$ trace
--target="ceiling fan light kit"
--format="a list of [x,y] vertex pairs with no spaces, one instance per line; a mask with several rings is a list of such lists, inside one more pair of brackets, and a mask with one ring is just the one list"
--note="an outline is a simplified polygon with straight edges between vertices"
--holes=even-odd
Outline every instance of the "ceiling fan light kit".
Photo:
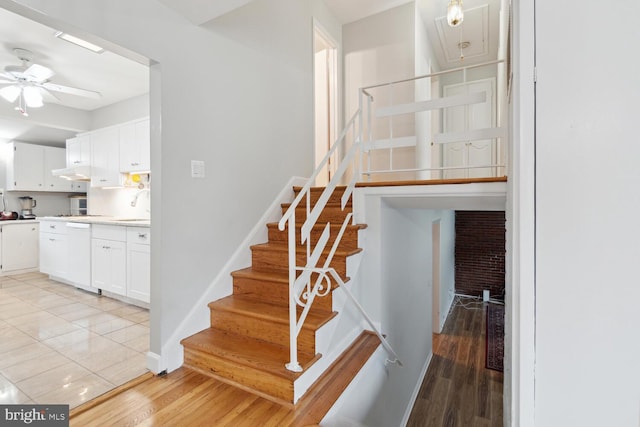
[[462,7],[462,0],[450,0],[447,9],[447,22],[450,27],[456,27],[462,23],[464,19],[464,13]]
[[43,91],[50,95],[56,100],[61,101],[51,92],[58,92],[95,99],[101,99],[101,94],[94,91],[59,85],[51,82],[48,80],[56,74],[50,69],[44,66],[37,64],[31,62],[33,55],[30,51],[19,48],[15,48],[14,52],[18,58],[22,61],[22,65],[18,66],[14,65],[9,65],[5,67],[4,72],[0,72],[0,96],[7,101],[11,103],[18,101],[18,105],[14,108],[24,116],[28,116],[27,108],[38,108],[44,106]]

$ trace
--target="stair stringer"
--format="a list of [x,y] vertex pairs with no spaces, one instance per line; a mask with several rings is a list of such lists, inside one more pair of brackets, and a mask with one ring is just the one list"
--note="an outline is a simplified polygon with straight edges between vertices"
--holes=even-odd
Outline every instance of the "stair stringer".
[[[322,354],[321,358],[295,380],[294,385],[294,402],[298,401],[314,383],[355,340],[366,329],[370,329],[357,309],[347,298],[342,290],[336,288],[333,292],[332,309],[339,314],[316,331],[316,352]],[[358,234],[358,245],[363,251],[347,258],[347,276],[354,278],[345,284],[354,295],[364,292],[364,285],[358,274],[363,255],[366,251],[365,247],[365,241],[362,237],[366,230],[361,230]]]

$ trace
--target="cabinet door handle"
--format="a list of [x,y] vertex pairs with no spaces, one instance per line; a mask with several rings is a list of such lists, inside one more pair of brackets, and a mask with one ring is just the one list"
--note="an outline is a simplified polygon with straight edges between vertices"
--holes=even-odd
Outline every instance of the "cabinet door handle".
[[50,237],[49,241],[53,242],[56,240],[51,238]]
[[130,166],[137,166],[140,164],[136,162],[134,162],[130,164],[132,165]]
[[138,233],[138,237],[142,239],[146,239],[147,238],[147,234],[145,233]]
[[81,162],[77,160],[72,163],[76,164],[80,164]]
[[52,229],[56,229],[56,227],[57,226],[53,225],[48,226]]

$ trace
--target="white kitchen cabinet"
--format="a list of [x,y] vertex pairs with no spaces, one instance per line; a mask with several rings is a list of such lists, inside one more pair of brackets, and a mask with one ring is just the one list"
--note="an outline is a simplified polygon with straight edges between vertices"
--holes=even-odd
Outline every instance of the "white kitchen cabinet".
[[148,118],[144,120],[125,124],[120,127],[120,137],[119,141],[120,155],[120,172],[126,173],[137,172],[150,172],[150,122]]
[[40,221],[40,272],[59,278],[66,278],[68,275],[68,244],[65,223],[56,221]]
[[89,134],[68,139],[66,142],[66,164],[68,168],[83,166],[91,166],[91,138]]
[[15,142],[8,144],[7,150],[6,175],[7,190],[16,191],[40,191],[63,192],[75,192],[72,182],[52,175],[51,170],[65,168],[66,160],[65,149],[61,148]]
[[91,224],[85,223],[70,222],[65,224],[68,246],[68,273],[65,278],[75,286],[86,290],[97,291],[91,287]]
[[34,222],[23,223],[19,223],[3,224],[0,229],[2,237],[1,246],[2,261],[1,262],[1,270],[3,274],[23,270],[32,270],[38,268],[39,260],[39,249],[39,224]]
[[66,163],[66,153],[64,148],[48,147],[42,147],[44,156],[44,165],[43,172],[44,190],[47,191],[72,192],[72,182],[66,179],[55,176],[50,172],[54,169],[60,169],[65,167]]
[[44,191],[44,173],[44,153],[43,146],[38,145],[15,142],[8,144],[6,171],[6,175],[7,190],[30,191]]
[[121,187],[123,184],[123,176],[120,172],[119,161],[120,161],[119,148],[119,128],[109,128],[91,133],[91,187]]
[[142,301],[146,303],[150,303],[150,229],[145,227],[127,227],[127,296]]
[[127,292],[126,249],[126,232],[125,227],[119,226],[94,225],[92,231],[91,273],[92,281],[92,286],[118,295],[126,296]]

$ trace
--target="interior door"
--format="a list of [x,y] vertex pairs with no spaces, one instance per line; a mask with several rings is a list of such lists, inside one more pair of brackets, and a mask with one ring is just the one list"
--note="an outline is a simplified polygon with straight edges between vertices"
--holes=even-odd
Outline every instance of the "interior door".
[[[460,84],[444,86],[444,96],[461,95],[482,92],[486,94],[485,102],[462,106],[444,108],[443,125],[445,133],[491,128],[495,126],[495,84],[494,79],[486,79]],[[487,177],[493,176],[493,167],[478,168],[477,166],[492,165],[496,163],[496,144],[494,139],[487,140],[471,140],[444,144],[442,163],[444,167],[463,167],[459,169],[447,170],[443,172],[443,178],[464,178]]]

